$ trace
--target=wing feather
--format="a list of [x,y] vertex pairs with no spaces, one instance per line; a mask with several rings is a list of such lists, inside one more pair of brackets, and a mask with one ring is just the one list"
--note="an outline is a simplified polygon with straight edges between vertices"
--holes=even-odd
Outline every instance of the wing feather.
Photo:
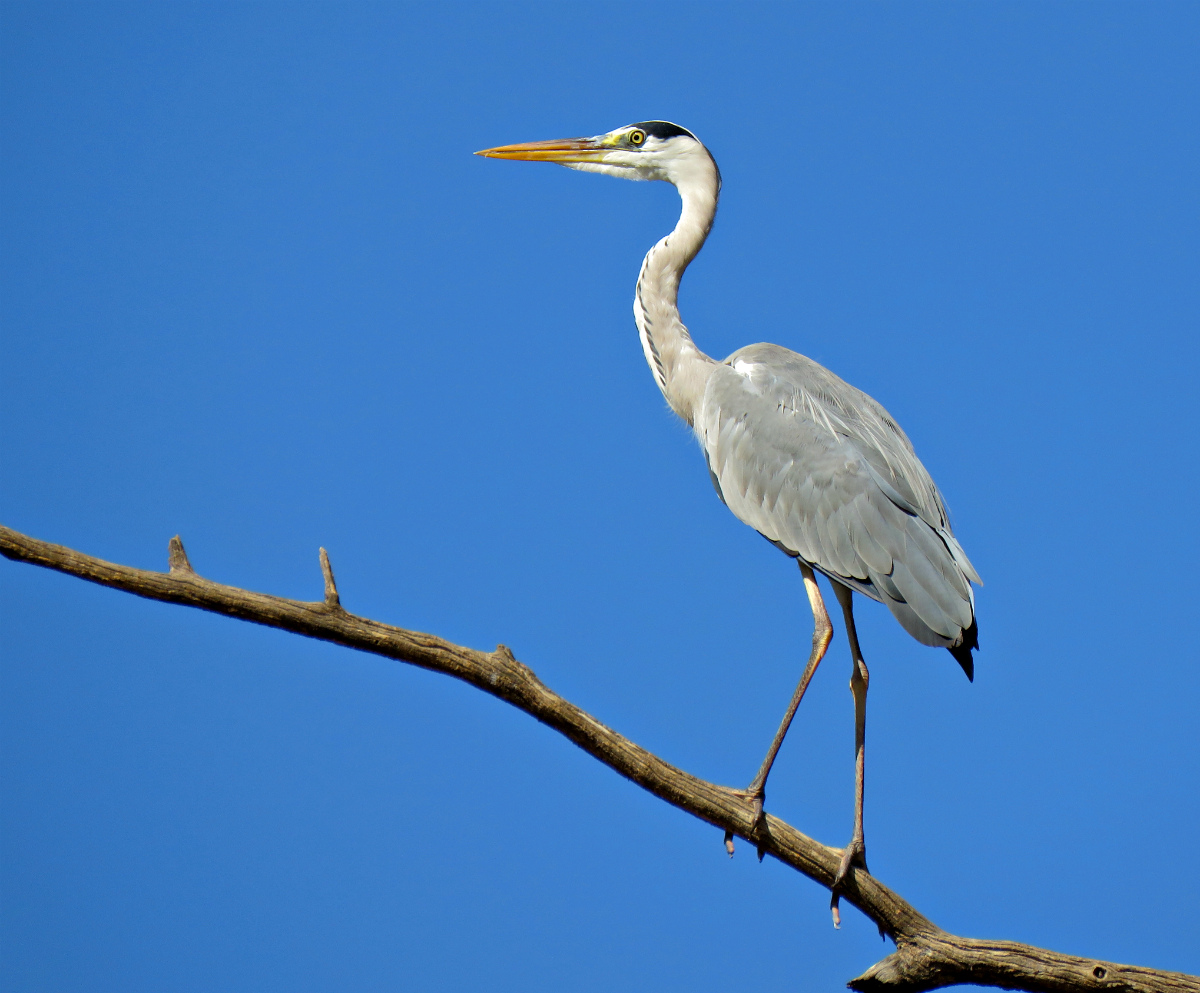
[[892,567],[892,556],[880,543],[872,533],[872,526],[868,523],[869,515],[874,513],[874,520],[882,521],[878,514],[871,510],[868,498],[863,494],[858,494],[848,508],[851,540],[858,557],[864,564],[869,573],[889,574]]
[[894,563],[892,578],[903,599],[931,632],[937,637],[931,640],[918,637],[923,643],[937,645],[946,643],[942,639],[950,638],[959,633],[959,629],[952,619],[945,613],[930,594],[909,569],[905,562],[898,561]]
[[924,644],[960,647],[974,622],[974,603],[970,583],[980,579],[951,531],[943,500],[905,435],[880,405],[809,359],[774,345],[755,345],[739,351],[712,370],[694,422],[716,488],[735,515],[781,548],[848,586],[885,603],[908,632]]

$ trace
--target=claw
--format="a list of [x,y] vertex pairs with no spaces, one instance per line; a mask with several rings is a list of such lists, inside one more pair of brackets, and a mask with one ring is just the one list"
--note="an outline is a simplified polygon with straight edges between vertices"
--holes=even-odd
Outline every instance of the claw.
[[[761,793],[752,799],[753,818],[750,836],[752,840],[756,839],[760,842],[766,825],[763,804],[765,797]],[[756,843],[757,858],[760,864],[765,857],[766,849],[761,843]]]
[[841,921],[839,907],[841,894],[849,877],[852,866],[856,866],[862,868],[864,872],[869,872],[865,858],[865,845],[862,837],[856,837],[843,849],[837,872],[831,888],[831,901],[830,905],[834,928],[839,930]]
[[[761,834],[766,826],[764,806],[765,790],[752,784],[749,788],[737,793],[750,804],[751,820],[750,828],[746,835],[747,839],[753,842],[761,838]],[[760,844],[756,844],[759,863],[765,856],[767,850]],[[731,855],[732,840],[730,836],[726,846]]]
[[754,836],[765,824],[765,814],[764,810],[765,792],[762,788],[755,788],[753,784],[748,789],[735,791],[738,796],[750,804],[751,822],[748,836]]
[[750,796],[752,811],[752,816],[751,833],[756,834],[763,825],[765,821],[764,806],[764,796],[760,794]]

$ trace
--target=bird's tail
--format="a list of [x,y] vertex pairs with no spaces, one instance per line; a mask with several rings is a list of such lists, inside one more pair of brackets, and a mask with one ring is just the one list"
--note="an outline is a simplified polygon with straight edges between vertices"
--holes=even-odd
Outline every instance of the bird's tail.
[[949,647],[949,651],[964,671],[969,680],[973,682],[974,668],[972,650],[978,648],[978,628],[976,619],[972,619],[970,627],[963,632],[962,639],[958,645]]

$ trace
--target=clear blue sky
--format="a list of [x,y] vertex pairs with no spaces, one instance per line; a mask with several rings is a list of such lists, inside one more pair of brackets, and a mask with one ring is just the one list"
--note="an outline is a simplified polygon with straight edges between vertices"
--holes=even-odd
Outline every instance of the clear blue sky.
[[[629,306],[641,254],[675,222],[674,190],[470,155],[493,144],[600,132],[647,117],[678,120],[711,146],[726,188],[713,238],[685,279],[681,307],[699,345],[717,357],[762,339],[803,351],[876,397],[901,421],[948,499],[959,536],[987,582],[978,597],[982,648],[972,686],[945,652],[921,648],[877,605],[858,610],[871,679],[866,837],[872,870],[944,927],[970,935],[1019,939],[1082,954],[1200,973],[1197,598],[1200,379],[1200,6],[1168,4],[4,4],[0,11],[2,189],[0,521],[124,564],[165,568],[167,538],[178,532],[204,576],[285,596],[319,597],[318,545],[329,548],[348,609],[484,649],[506,642],[554,688],[671,762],[727,785],[750,780],[799,672],[811,627],[797,568],[719,505],[696,445],[665,408],[641,357]],[[390,662],[3,562],[1,981],[5,992],[835,989],[889,950],[857,911],[834,933],[823,890],[777,864],[723,855],[720,833],[650,798],[530,719],[463,685]],[[852,825],[852,718],[848,656],[839,632],[772,777],[769,808],[826,843],[843,845]]]

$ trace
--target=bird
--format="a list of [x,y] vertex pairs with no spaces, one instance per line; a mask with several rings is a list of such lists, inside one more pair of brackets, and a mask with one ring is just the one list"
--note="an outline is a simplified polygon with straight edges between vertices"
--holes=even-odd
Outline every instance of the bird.
[[[650,249],[639,269],[632,312],[647,364],[670,409],[690,426],[701,447],[715,492],[733,514],[798,563],[814,620],[813,646],[799,682],[757,774],[742,794],[752,804],[752,838],[763,829],[767,778],[805,692],[832,639],[833,630],[815,574],[828,578],[842,611],[852,660],[851,688],[855,710],[855,809],[851,841],[842,850],[830,897],[836,927],[839,900],[854,867],[867,871],[863,818],[866,703],[869,675],[853,620],[853,593],[884,603],[907,633],[924,645],[947,648],[972,682],[978,638],[973,585],[983,583],[952,531],[945,502],[903,430],[878,402],[811,359],[774,343],[750,344],[718,362],[695,345],[677,307],[681,276],[707,240],[716,215],[722,176],[710,151],[691,131],[667,121],[642,121],[596,136],[497,146],[474,153],[487,158],[549,162],[580,171],[633,180],[665,181],[675,186],[683,203],[677,226]],[[732,855],[732,834],[726,834],[726,846]]]

